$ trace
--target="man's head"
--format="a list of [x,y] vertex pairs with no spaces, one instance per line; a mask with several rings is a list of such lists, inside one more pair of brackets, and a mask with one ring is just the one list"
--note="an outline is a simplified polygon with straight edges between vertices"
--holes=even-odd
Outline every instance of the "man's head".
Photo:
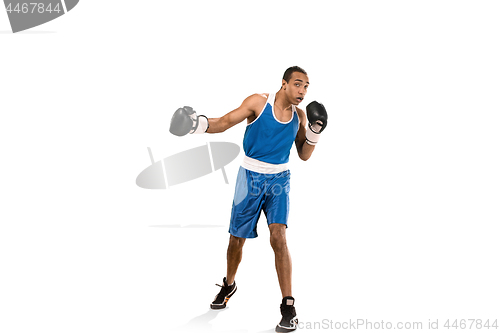
[[306,72],[301,68],[297,66],[293,66],[286,70],[283,76],[281,89],[284,91],[287,98],[291,104],[298,105],[304,98],[307,92],[307,89],[309,85],[309,80]]

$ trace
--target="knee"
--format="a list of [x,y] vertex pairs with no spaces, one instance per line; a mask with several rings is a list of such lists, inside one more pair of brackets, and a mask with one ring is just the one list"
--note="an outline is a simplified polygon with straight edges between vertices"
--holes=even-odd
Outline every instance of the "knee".
[[232,250],[237,250],[235,251],[241,250],[245,242],[245,240],[244,238],[236,237],[232,235],[230,235],[229,248]]
[[283,249],[286,248],[286,238],[285,234],[283,230],[279,229],[272,232],[271,233],[270,238],[270,242],[272,247],[274,251],[278,251]]

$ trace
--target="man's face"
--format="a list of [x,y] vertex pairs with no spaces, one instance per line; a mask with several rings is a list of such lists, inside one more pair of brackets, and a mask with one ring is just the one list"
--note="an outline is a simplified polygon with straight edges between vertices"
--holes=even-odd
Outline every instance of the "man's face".
[[285,92],[289,100],[292,104],[297,105],[301,103],[307,93],[307,89],[309,85],[309,81],[308,76],[304,74],[299,72],[294,72],[291,77],[288,83],[283,79],[283,87],[285,88]]

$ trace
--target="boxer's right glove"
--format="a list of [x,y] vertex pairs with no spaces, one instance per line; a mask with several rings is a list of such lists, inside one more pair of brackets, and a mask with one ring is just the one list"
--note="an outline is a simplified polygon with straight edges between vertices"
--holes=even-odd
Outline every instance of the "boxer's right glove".
[[326,128],[328,115],[324,106],[320,102],[314,101],[307,105],[306,110],[309,123],[306,129],[306,137],[307,143],[311,145],[315,145],[319,140],[321,132]]
[[173,134],[177,136],[183,136],[189,133],[193,133],[197,134],[206,132],[209,126],[207,117],[203,115],[198,116],[192,107],[185,106],[176,110],[172,117],[169,130]]

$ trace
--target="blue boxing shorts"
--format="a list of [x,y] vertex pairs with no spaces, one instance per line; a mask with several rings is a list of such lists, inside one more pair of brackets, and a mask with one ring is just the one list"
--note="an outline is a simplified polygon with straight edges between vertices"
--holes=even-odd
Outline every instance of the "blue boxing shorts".
[[288,170],[273,174],[260,173],[248,170],[240,166],[237,179],[231,214],[229,233],[235,237],[246,238],[257,238],[257,224],[262,210],[266,216],[268,225],[274,223],[287,224],[289,209],[290,171]]

